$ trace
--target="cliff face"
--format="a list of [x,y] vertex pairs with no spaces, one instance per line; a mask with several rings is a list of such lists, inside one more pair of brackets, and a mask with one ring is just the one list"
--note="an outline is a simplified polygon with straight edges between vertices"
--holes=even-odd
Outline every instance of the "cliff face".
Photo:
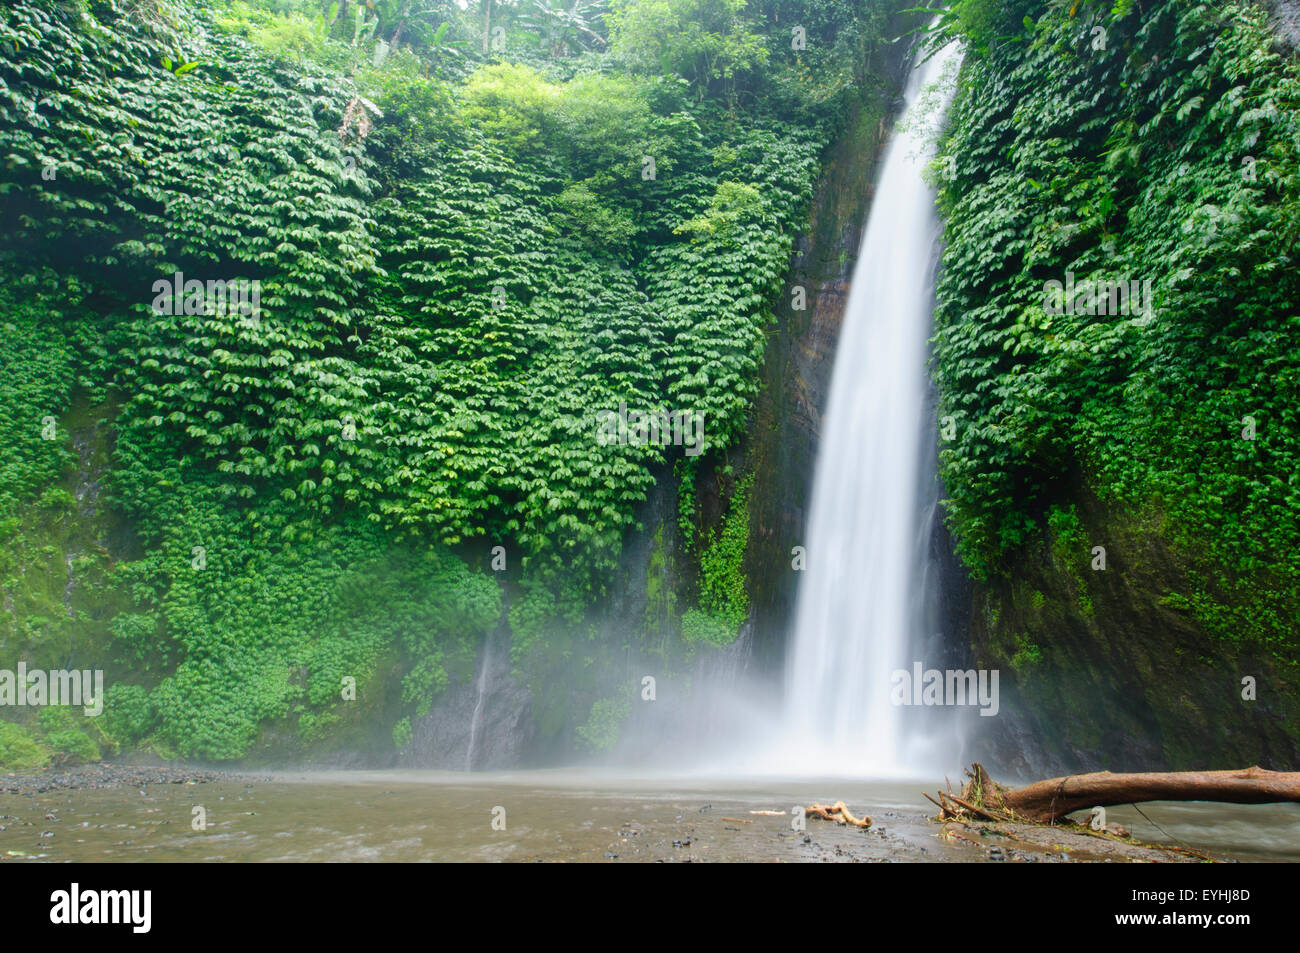
[[[908,50],[901,42],[875,58],[871,90],[855,105],[844,135],[830,150],[809,212],[808,229],[799,239],[766,351],[762,388],[753,408],[748,435],[722,459],[701,468],[688,489],[696,526],[702,530],[694,548],[687,545],[679,521],[677,473],[663,469],[638,513],[639,529],[628,536],[606,597],[583,621],[584,634],[550,632],[549,639],[604,659],[576,681],[564,651],[555,653],[555,667],[509,672],[508,647],[480,651],[475,684],[452,686],[414,726],[414,737],[402,763],[463,768],[472,733],[479,767],[556,763],[582,756],[585,747],[574,740],[607,734],[617,757],[636,759],[671,757],[687,739],[693,744],[746,727],[726,720],[734,713],[717,696],[724,686],[780,679],[799,573],[792,568],[792,547],[804,545],[805,515],[844,306],[871,195],[877,159],[902,87]],[[719,528],[739,484],[752,478],[748,502],[749,531],[742,572],[751,612],[737,639],[731,645],[682,644],[681,612],[697,603],[700,578],[700,540]],[[646,674],[656,678],[657,704],[641,704],[639,688]],[[486,660],[488,674],[482,698],[476,687]],[[477,706],[480,726],[470,730]]]
[[[678,521],[678,482],[668,470],[661,474],[637,517],[641,528],[625,540],[623,557],[604,604],[595,612],[596,643],[613,647],[621,653],[600,690],[614,700],[649,673],[655,675],[659,696],[654,706],[634,701],[619,728],[618,756],[639,759],[673,756],[685,739],[693,745],[746,728],[719,696],[733,686],[780,682],[799,573],[792,568],[792,548],[805,544],[805,523],[820,430],[848,288],[870,202],[876,164],[903,81],[908,49],[900,42],[875,59],[872,90],[856,103],[844,134],[828,153],[809,214],[807,231],[798,239],[766,349],[761,389],[751,415],[748,435],[721,460],[700,469],[688,490],[700,535],[694,548],[687,545]],[[681,613],[696,602],[700,579],[700,539],[719,529],[738,486],[752,479],[748,500],[748,538],[742,569],[750,605],[748,618],[735,642],[721,648],[701,644],[680,650]],[[531,763],[551,762],[578,754],[562,740],[578,726],[544,698],[543,677],[537,676],[533,703],[541,726]]]
[[798,242],[788,281],[788,293],[777,309],[779,323],[769,343],[762,391],[756,403],[749,447],[754,472],[749,549],[746,564],[756,658],[776,668],[782,661],[800,575],[792,566],[794,547],[806,545],[808,510],[823,414],[826,408],[837,343],[852,274],[870,205],[879,152],[889,132],[889,116],[894,113],[904,77],[906,49],[899,43],[880,72],[882,87],[878,95],[859,104],[848,133],[832,151],[814,201],[807,232]]
[[[942,666],[998,669],[1002,696],[1000,717],[983,720],[965,752],[1007,778],[1083,770],[1293,765],[1300,757],[1300,704],[1296,701],[1294,667],[1268,652],[1249,648],[1209,631],[1179,598],[1204,583],[1200,570],[1172,545],[1164,516],[1099,501],[1084,481],[1063,474],[1059,505],[1072,519],[1052,524],[1040,513],[1041,533],[1017,548],[992,580],[972,583],[953,556],[953,542],[936,515],[930,551],[943,583],[937,622],[944,644],[927,646],[925,657]],[[751,606],[749,621],[735,645],[669,658],[661,648],[675,639],[681,610],[692,601],[700,565],[679,532],[673,475],[662,473],[640,515],[642,529],[627,539],[622,564],[594,621],[598,634],[591,641],[624,653],[603,684],[581,689],[615,698],[649,672],[659,677],[660,705],[633,705],[620,724],[626,750],[645,755],[700,727],[698,706],[662,704],[672,693],[697,691],[720,669],[778,680],[783,667],[800,574],[792,568],[792,548],[805,545],[807,509],[844,306],[871,195],[877,157],[901,86],[906,51],[900,43],[879,67],[880,91],[859,103],[843,139],[831,150],[777,310],[748,437],[719,468],[700,471],[693,490],[700,525],[716,528],[739,479],[753,475],[744,573]],[[534,739],[530,748],[500,762],[543,763],[573,757],[569,739],[582,719],[541,674],[531,700],[516,688],[509,715],[491,719],[483,730]],[[454,705],[450,697],[430,717],[470,721],[475,695],[467,685]],[[1284,41],[1300,18],[1300,4],[1279,0],[1273,6]],[[447,762],[458,761],[469,742],[468,724],[461,725]],[[484,753],[514,750],[502,739],[483,738]],[[445,736],[441,727],[417,725],[417,739]],[[1106,546],[1106,568],[1093,569],[1094,545]]]
[[[1178,598],[1204,582],[1197,568],[1172,545],[1162,513],[1134,511],[1097,499],[1084,481],[1063,474],[1060,501],[1071,520],[1049,524],[1012,555],[1000,574],[986,582],[972,582],[953,556],[953,542],[936,513],[929,549],[943,588],[936,619],[943,643],[927,646],[925,656],[944,668],[976,666],[1000,671],[1000,717],[981,721],[965,752],[1005,777],[1100,769],[1208,768],[1254,764],[1282,768],[1300,761],[1300,713],[1292,667],[1264,650],[1248,649],[1209,631]],[[776,681],[783,669],[800,574],[792,568],[792,548],[805,545],[807,509],[843,311],[872,192],[876,162],[903,79],[906,49],[899,43],[878,68],[879,91],[858,103],[846,133],[828,155],[804,236],[800,238],[767,347],[762,388],[753,412],[749,437],[719,467],[701,470],[693,488],[700,526],[717,528],[738,480],[753,475],[744,571],[751,615],[735,645],[671,656],[682,609],[693,603],[700,555],[685,547],[677,520],[676,479],[662,472],[640,512],[641,530],[630,535],[607,601],[595,612],[593,644],[613,646],[603,682],[573,688],[617,700],[649,672],[657,676],[661,701],[616,718],[623,753],[650,757],[701,730],[699,699],[672,703],[739,674]],[[552,684],[560,674],[533,673],[531,694],[509,670],[500,650],[489,662],[485,698],[470,683],[451,690],[417,726],[409,763],[461,767],[472,743],[480,766],[549,763],[574,757],[572,739],[586,712]],[[1273,6],[1284,41],[1300,21],[1300,4],[1279,0]],[[1093,546],[1106,546],[1106,568],[1093,569]],[[470,742],[476,706],[481,714],[477,740]]]
[[[1005,576],[973,587],[969,610],[969,635],[980,666],[1002,671],[1003,715],[986,741],[983,757],[1006,773],[1024,777],[1083,770],[1209,769],[1255,764],[1282,770],[1300,761],[1300,705],[1285,661],[1210,634],[1173,594],[1192,590],[1198,574],[1166,541],[1161,513],[1136,513],[1103,504],[1084,486],[1074,492],[1078,523],[1063,531],[1045,530],[1041,538],[1024,547]],[[1099,569],[1092,547],[1105,543],[1105,569]]]
[[[1120,213],[1107,223],[1102,268],[1124,256],[1162,289],[1155,320],[1165,322],[1159,349],[1136,337],[1139,359],[1129,366],[1099,347],[1102,389],[1117,381],[1130,390],[1100,390],[1072,408],[1060,396],[1090,372],[1075,370],[1029,396],[1015,389],[1052,359],[1037,343],[1067,341],[1071,332],[1057,323],[1048,334],[1017,329],[1005,364],[983,357],[1001,352],[1010,275],[1032,260],[1018,279],[1031,295],[1046,276],[1078,268],[1099,243],[1094,235],[1065,251],[1044,250],[1037,222],[1071,219],[1037,188],[1096,160],[1095,143],[1084,143],[1058,171],[1034,167],[1031,151],[1048,137],[1034,90],[1075,90],[1095,113],[1094,126],[1108,129],[1131,114],[1088,87],[1092,62],[1080,56],[1073,85],[1062,80],[1071,57],[1039,57],[1024,43],[967,76],[974,92],[957,110],[956,154],[967,178],[948,191],[957,253],[948,257],[947,328],[964,327],[978,345],[964,355],[949,347],[950,372],[964,356],[967,386],[949,372],[950,391],[969,408],[987,393],[1000,395],[986,435],[1032,425],[1034,414],[1058,424],[1048,440],[1011,442],[1012,465],[1038,468],[1016,485],[1022,511],[1036,528],[989,565],[989,579],[970,584],[962,623],[979,667],[1001,670],[1002,714],[970,753],[1007,774],[1025,777],[1073,771],[1263,767],[1290,771],[1300,760],[1300,669],[1297,665],[1293,585],[1294,547],[1269,530],[1290,525],[1285,485],[1294,466],[1252,463],[1251,444],[1238,436],[1242,415],[1278,396],[1286,406],[1294,333],[1267,337],[1273,317],[1295,314],[1294,286],[1267,278],[1269,252],[1252,249],[1249,264],[1215,281],[1222,298],[1212,306],[1181,298],[1173,267],[1142,243],[1160,220],[1132,196],[1151,194],[1180,169],[1162,170],[1163,156],[1180,150],[1212,171],[1240,166],[1242,149],[1218,130],[1186,124],[1164,131],[1125,178],[1099,168]],[[1300,2],[1268,0],[1269,28],[1236,25],[1236,42],[1269,67],[1252,74],[1215,63],[1223,75],[1204,94],[1225,111],[1242,85],[1263,98],[1289,83],[1283,61],[1300,47]],[[1218,74],[1161,49],[1151,12],[1133,38],[1112,23],[1112,37],[1133,44],[1128,62],[1164,63],[1180,80]],[[1194,247],[1187,223],[1197,208],[1218,199],[1207,179],[1157,205],[1176,212],[1173,248]],[[974,194],[1014,225],[988,242],[979,268],[961,263],[982,240],[961,201]],[[1268,208],[1277,223],[1294,219],[1291,191],[1282,188],[1253,196],[1249,209]],[[1122,445],[1126,431],[1156,435],[1125,471],[1115,466],[1108,444]],[[962,458],[968,482],[1007,465],[986,447]],[[1170,446],[1162,465],[1179,479],[1162,483],[1133,476]],[[1284,141],[1273,158],[1281,182],[1293,174],[1295,158]],[[1214,335],[1224,335],[1180,371],[1176,356]],[[1124,403],[1145,379],[1160,381],[1160,398]],[[974,118],[1004,107],[1028,118],[1024,125]],[[1290,452],[1294,428],[1271,430],[1271,452]],[[1253,560],[1229,559],[1220,545],[1231,531]],[[1265,343],[1250,357],[1225,341],[1233,334]],[[1218,400],[1226,407],[1221,419],[1200,426],[1195,415]],[[1261,285],[1279,298],[1269,309],[1250,310]],[[1099,407],[1124,407],[1124,413],[1079,424]],[[1158,424],[1144,417],[1147,407],[1178,407]],[[1214,479],[1232,473],[1242,491],[1226,493]],[[1202,260],[1184,274],[1204,277],[1213,267]],[[1185,11],[1164,4],[1166,28]],[[1225,27],[1215,41],[1225,51],[1231,34]],[[970,160],[971,143],[990,152]],[[1197,26],[1188,18],[1179,22],[1189,36]],[[1219,322],[1200,331],[1207,312]],[[1026,505],[1024,487],[1038,494]],[[1212,363],[1222,376],[1202,372]]]
[[1300,47],[1300,0],[1271,0],[1266,5],[1273,17],[1274,28],[1280,38],[1292,48]]

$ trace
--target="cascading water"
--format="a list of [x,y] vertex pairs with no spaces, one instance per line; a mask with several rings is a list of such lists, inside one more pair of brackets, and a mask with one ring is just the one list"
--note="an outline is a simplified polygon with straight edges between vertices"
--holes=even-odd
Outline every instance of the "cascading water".
[[477,679],[475,701],[470,720],[469,737],[466,755],[466,771],[474,770],[475,755],[481,731],[481,717],[487,693],[489,675],[492,664],[492,638],[490,634],[485,641],[480,671]]
[[[895,774],[925,771],[943,757],[942,744],[909,733],[902,708],[891,703],[891,675],[896,670],[912,670],[913,650],[929,637],[925,608],[934,601],[923,589],[929,575],[922,570],[927,508],[933,505],[934,472],[927,467],[934,432],[928,414],[926,362],[939,234],[934,195],[923,174],[933,154],[926,128],[940,120],[951,98],[951,81],[962,53],[954,44],[913,68],[906,88],[904,118],[885,156],[857,260],[835,360],[830,397],[816,464],[805,572],[798,596],[792,654],[787,670],[785,727],[794,741],[781,754],[782,767],[831,774]],[[932,720],[923,734],[936,735]]]

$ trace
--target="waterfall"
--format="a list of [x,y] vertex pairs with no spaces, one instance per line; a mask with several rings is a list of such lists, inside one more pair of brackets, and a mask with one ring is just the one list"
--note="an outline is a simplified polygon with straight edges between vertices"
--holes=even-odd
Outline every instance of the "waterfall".
[[475,690],[476,694],[470,721],[469,736],[466,757],[466,771],[474,770],[475,755],[481,733],[482,714],[485,700],[488,694],[489,677],[493,662],[492,647],[495,633],[491,633],[485,638],[480,671]]
[[912,69],[906,89],[904,118],[885,154],[853,276],[834,365],[831,390],[816,462],[807,547],[807,565],[797,597],[792,655],[787,667],[785,727],[792,741],[779,754],[784,766],[830,774],[896,774],[928,770],[944,757],[943,728],[929,713],[891,704],[891,674],[896,670],[909,670],[931,638],[933,595],[927,591],[926,542],[935,501],[934,430],[926,370],[939,231],[934,194],[923,175],[933,155],[931,137],[949,102],[961,50],[953,44]]

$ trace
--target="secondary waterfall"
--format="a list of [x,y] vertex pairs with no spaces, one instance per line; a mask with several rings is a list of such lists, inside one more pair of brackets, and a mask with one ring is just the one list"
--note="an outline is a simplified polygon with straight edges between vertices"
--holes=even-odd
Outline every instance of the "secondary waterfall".
[[926,609],[935,603],[926,589],[925,542],[935,498],[933,463],[934,428],[928,401],[927,358],[939,233],[934,194],[923,175],[933,156],[931,137],[951,98],[951,85],[962,52],[953,44],[913,68],[907,84],[903,120],[886,152],[856,264],[835,359],[830,397],[816,462],[807,547],[807,566],[798,595],[792,653],[787,669],[785,726],[794,740],[780,755],[785,764],[828,774],[895,774],[925,770],[943,758],[942,730],[927,713],[891,704],[891,674],[898,669],[909,671],[931,634]]

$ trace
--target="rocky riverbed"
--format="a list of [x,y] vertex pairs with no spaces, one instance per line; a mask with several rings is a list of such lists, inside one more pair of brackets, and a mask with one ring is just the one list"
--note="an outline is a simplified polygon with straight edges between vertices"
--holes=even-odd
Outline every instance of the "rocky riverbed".
[[[622,777],[585,772],[539,771],[490,774],[414,771],[233,774],[205,768],[104,764],[26,777],[0,775],[0,861],[500,861],[527,862],[1010,862],[1133,861],[1181,862],[1200,859],[1195,853],[1096,838],[1076,829],[934,823],[920,792],[933,785],[911,782],[725,780]],[[1143,816],[1117,808],[1107,813],[1144,841],[1159,840],[1222,860],[1300,860],[1300,811],[1293,806],[1144,805]],[[866,831],[809,817],[798,830],[793,808],[841,800],[873,821]]]
[[230,772],[181,766],[129,764],[110,762],[77,765],[33,774],[11,773],[0,775],[0,795],[33,795],[65,790],[99,790],[123,786],[136,788],[168,784],[201,784],[234,777]]

